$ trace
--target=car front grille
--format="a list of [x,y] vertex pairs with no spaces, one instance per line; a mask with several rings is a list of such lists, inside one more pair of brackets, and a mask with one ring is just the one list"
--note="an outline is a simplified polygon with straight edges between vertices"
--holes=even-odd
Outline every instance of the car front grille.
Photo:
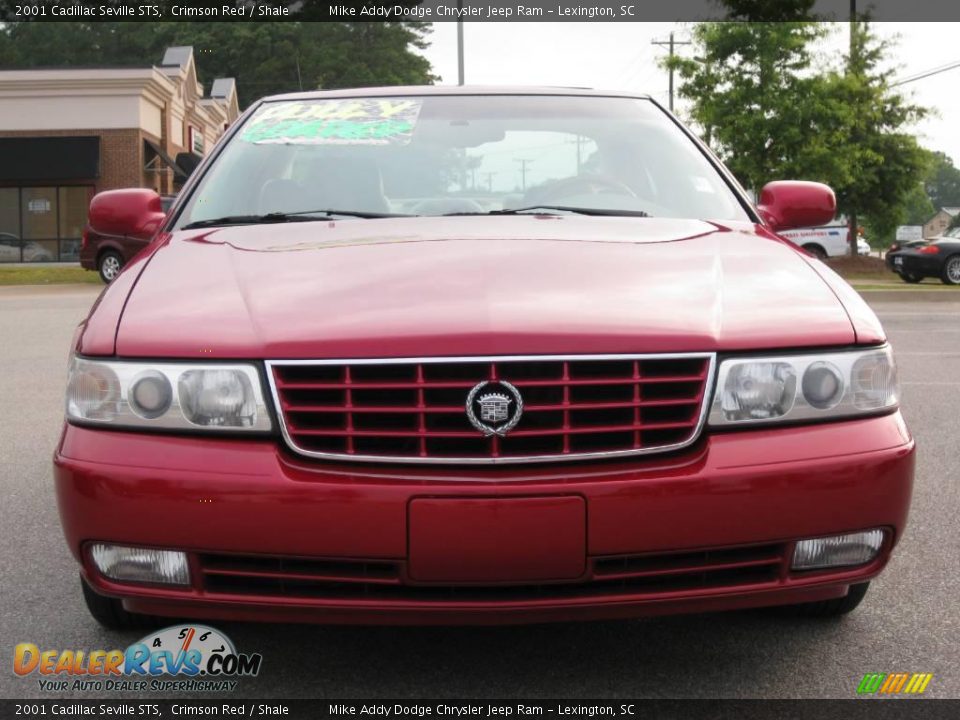
[[590,557],[585,578],[574,582],[490,585],[413,585],[405,581],[403,560],[381,560],[307,559],[252,555],[204,554],[198,556],[202,588],[205,594],[224,596],[251,596],[323,601],[504,602],[543,601],[581,598],[588,599],[648,596],[775,584],[779,582],[785,566],[786,544],[771,544],[682,552],[619,556]]
[[[446,359],[311,361],[268,361],[269,378],[287,442],[297,453],[327,459],[419,463],[485,463],[542,462],[663,452],[684,447],[695,440],[702,425],[712,383],[714,356],[710,354],[547,357],[543,356]],[[502,435],[486,434],[471,423],[466,410],[472,390],[485,381],[492,387],[506,383],[519,394],[507,403],[523,410],[519,420]]]

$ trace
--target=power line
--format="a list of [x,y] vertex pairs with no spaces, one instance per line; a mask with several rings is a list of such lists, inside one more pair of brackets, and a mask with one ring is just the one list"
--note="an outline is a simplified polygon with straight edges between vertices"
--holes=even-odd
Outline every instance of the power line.
[[955,61],[945,65],[915,74],[891,83],[891,87],[899,86],[935,75],[954,69],[960,68],[960,61]]

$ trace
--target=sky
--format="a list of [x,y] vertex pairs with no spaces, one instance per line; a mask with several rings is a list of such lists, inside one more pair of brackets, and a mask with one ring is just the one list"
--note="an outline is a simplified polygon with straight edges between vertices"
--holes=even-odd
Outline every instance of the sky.
[[[464,24],[465,84],[574,86],[635,91],[652,95],[666,106],[668,94],[668,75],[656,63],[667,51],[651,42],[666,39],[672,30],[677,40],[689,38],[692,23],[593,23],[469,22]],[[960,60],[960,23],[884,23],[873,24],[880,36],[898,38],[888,58],[891,78],[903,78]],[[924,147],[945,152],[960,167],[960,67],[900,87],[918,104],[932,111],[914,128]],[[457,84],[456,22],[434,23],[430,46],[424,53],[444,84]],[[824,62],[840,61],[848,42],[845,24],[837,22],[817,53]],[[682,118],[685,108],[679,100],[675,109]],[[679,52],[690,51],[689,46],[678,46]]]

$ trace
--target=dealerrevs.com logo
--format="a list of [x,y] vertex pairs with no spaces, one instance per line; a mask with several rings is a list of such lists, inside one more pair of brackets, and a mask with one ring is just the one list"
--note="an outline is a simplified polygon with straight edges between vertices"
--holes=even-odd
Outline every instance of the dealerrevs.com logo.
[[232,641],[220,631],[204,625],[180,625],[169,627],[146,636],[124,650],[41,650],[35,643],[18,643],[14,651],[14,673],[24,677],[38,674],[39,689],[52,692],[61,691],[233,691],[239,682],[236,678],[256,676],[260,670],[263,655],[238,653]]

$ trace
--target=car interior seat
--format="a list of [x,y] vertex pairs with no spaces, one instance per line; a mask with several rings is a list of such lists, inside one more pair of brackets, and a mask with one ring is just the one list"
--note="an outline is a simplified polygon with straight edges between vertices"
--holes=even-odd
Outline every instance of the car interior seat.
[[335,155],[325,155],[299,156],[294,162],[293,175],[306,190],[311,198],[311,209],[352,210],[379,213],[390,212],[390,205],[384,193],[382,176],[378,164],[372,159],[351,154]]

